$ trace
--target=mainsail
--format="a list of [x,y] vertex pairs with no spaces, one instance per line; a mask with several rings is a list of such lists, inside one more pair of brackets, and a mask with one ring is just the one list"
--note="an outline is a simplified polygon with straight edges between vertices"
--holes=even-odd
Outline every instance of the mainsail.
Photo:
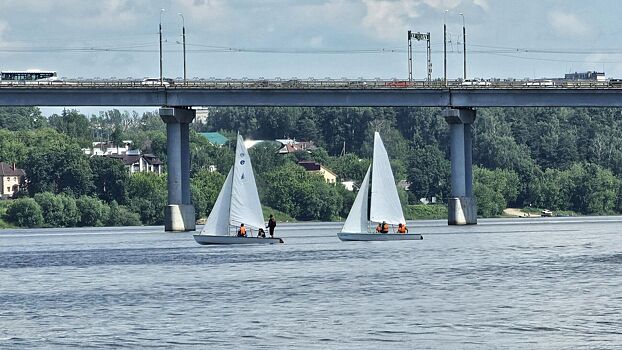
[[387,152],[377,131],[374,135],[374,142],[372,172],[371,193],[370,222],[380,222],[384,221],[389,224],[394,224],[405,223],[405,221],[390,164]]
[[264,220],[251,162],[251,161],[241,135],[238,134],[237,141],[235,161],[233,168],[233,183],[232,185],[229,223],[234,226],[239,226],[243,223],[248,227],[258,229],[264,227]]
[[342,229],[341,232],[354,233],[362,233],[367,232],[368,220],[367,216],[368,212],[369,186],[369,181],[371,166],[369,166],[367,171],[351,209]]
[[229,172],[212,210],[209,215],[207,220],[200,234],[213,235],[223,235],[228,233],[229,225],[229,213],[230,209],[233,178],[233,166]]

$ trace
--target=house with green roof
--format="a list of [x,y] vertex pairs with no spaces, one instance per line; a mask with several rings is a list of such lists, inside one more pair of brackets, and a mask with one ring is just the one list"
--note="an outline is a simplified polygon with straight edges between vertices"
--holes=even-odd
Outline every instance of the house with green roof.
[[222,146],[226,144],[229,140],[223,135],[217,132],[202,132],[204,133],[199,133],[204,137],[212,144],[218,146]]

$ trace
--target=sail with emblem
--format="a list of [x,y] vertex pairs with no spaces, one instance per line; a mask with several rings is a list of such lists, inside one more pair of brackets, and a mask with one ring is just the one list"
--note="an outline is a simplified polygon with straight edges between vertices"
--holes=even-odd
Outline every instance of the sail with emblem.
[[241,135],[237,135],[237,142],[235,160],[233,167],[233,175],[231,196],[230,217],[230,224],[234,226],[238,226],[243,223],[247,226],[255,229],[264,228],[264,220],[261,206],[250,157],[249,156]]

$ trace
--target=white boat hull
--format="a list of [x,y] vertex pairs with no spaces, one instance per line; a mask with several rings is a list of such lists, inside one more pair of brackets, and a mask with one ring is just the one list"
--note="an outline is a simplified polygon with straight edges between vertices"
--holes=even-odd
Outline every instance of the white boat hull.
[[424,237],[420,234],[410,234],[388,233],[389,234],[381,233],[383,234],[376,233],[345,233],[341,232],[337,234],[341,241],[390,241],[413,240],[422,240]]
[[284,243],[282,239],[278,238],[268,238],[248,237],[226,236],[204,235],[193,235],[196,242],[202,245],[223,244],[229,245],[234,244],[273,244]]

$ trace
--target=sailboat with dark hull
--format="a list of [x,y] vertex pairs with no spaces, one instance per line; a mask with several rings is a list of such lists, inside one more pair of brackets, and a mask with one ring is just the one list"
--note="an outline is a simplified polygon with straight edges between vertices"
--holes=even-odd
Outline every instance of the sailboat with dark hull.
[[[214,244],[267,244],[284,243],[281,238],[263,238],[257,236],[257,230],[265,228],[263,215],[255,180],[250,158],[241,136],[238,134],[236,149],[235,163],[230,170],[205,225],[200,233],[193,236],[196,242],[203,245]],[[237,230],[242,223],[247,229],[247,237],[237,237]],[[253,237],[253,230],[256,235]]]
[[[420,240],[424,237],[420,234],[398,233],[371,233],[370,228],[370,223],[379,223],[384,222],[390,225],[406,224],[391,168],[388,155],[378,132],[375,132],[374,139],[373,161],[367,171],[349,214],[341,230],[338,234],[339,239],[343,241],[385,241],[408,240]],[[371,178],[371,190],[370,187],[370,176]]]

